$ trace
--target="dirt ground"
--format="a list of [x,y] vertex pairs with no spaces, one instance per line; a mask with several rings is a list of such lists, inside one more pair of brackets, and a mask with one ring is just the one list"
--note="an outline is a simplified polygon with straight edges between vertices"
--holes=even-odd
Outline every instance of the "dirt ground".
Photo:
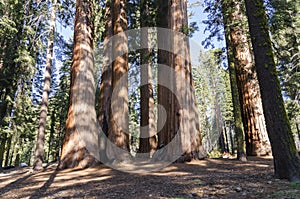
[[173,164],[157,172],[145,173],[126,173],[112,169],[103,165],[83,170],[75,169],[71,170],[55,171],[55,165],[49,166],[44,172],[30,172],[31,168],[22,168],[14,169],[0,173],[0,198],[89,198],[124,198],[128,199],[137,198],[241,198],[280,198],[285,199],[300,198],[300,184],[274,178],[273,173],[273,163],[271,157],[259,158],[255,158],[251,157],[248,162],[243,162],[227,159],[207,159],[199,161],[195,161],[185,164]]

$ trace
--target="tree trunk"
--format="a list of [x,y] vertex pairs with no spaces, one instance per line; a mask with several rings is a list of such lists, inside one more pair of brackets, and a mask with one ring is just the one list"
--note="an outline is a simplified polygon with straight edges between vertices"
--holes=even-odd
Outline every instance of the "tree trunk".
[[245,133],[246,149],[247,155],[262,155],[271,154],[271,149],[266,130],[265,125],[258,82],[251,51],[247,34],[246,18],[241,3],[238,1],[231,0],[229,1],[223,1],[223,14],[226,18],[224,25],[228,27],[233,53],[233,58],[236,74],[236,80],[238,88],[240,105],[241,105],[243,124]]
[[[171,48],[174,54],[171,57],[171,64],[175,72],[175,78],[174,76],[170,83],[175,85],[175,95],[173,95],[173,106],[171,110],[173,110],[171,119],[173,122],[173,127],[171,133],[171,138],[175,137],[175,135],[179,133],[180,145],[175,147],[184,154],[176,161],[180,162],[189,161],[192,159],[204,158],[204,154],[202,148],[201,137],[195,99],[194,86],[191,71],[191,65],[189,47],[189,43],[187,35],[188,20],[187,15],[187,0],[175,0],[171,2],[170,9],[170,26],[171,30],[175,31],[171,41]],[[174,154],[174,149],[170,152]]]
[[149,0],[141,1],[141,20],[140,24],[141,28],[141,47],[140,56],[141,64],[140,62],[141,68],[141,86],[140,91],[141,97],[140,101],[141,113],[140,123],[141,127],[140,130],[140,134],[139,153],[149,153],[150,156],[155,150],[157,145],[155,135],[156,134],[155,129],[154,101],[153,95],[152,76],[152,69],[151,64],[152,60],[150,56],[151,56],[151,51],[149,47],[150,45],[150,36],[147,27],[150,27],[151,25],[149,22]]
[[225,142],[225,147],[226,145],[225,149],[225,153],[226,152],[230,153],[229,142],[229,138],[226,127],[226,123],[224,126],[223,124],[222,135],[223,133],[225,140],[224,138]]
[[125,161],[129,159],[127,151],[129,151],[129,123],[128,100],[128,42],[127,37],[125,31],[127,30],[126,7],[126,0],[114,0],[113,7],[113,32],[115,36],[113,43],[113,56],[112,85],[112,89],[111,108],[109,118],[108,138],[114,145],[120,149],[125,150],[125,153],[119,153],[120,151],[115,148],[109,147],[107,149],[107,157],[112,160]]
[[232,126],[230,121],[229,130],[229,134],[231,146],[231,154],[234,154],[235,150],[234,149],[234,140],[232,130]]
[[62,152],[59,165],[59,169],[70,168],[74,167],[85,168],[93,165],[98,160],[98,133],[95,107],[95,94],[94,71],[94,62],[93,41],[94,37],[93,33],[94,27],[92,18],[93,10],[93,1],[77,0],[76,3],[76,11],[74,33],[74,40],[73,57],[71,69],[71,75],[70,98],[68,116],[66,123],[66,132],[62,148]]
[[267,19],[264,6],[262,0],[246,0],[246,11],[250,30],[250,34],[253,48],[259,83],[262,99],[263,108],[266,121],[266,125],[272,148],[274,160],[275,176],[279,178],[285,178],[292,181],[300,181],[300,158],[297,152],[293,138],[290,125],[287,117],[281,92],[280,84],[278,78],[274,60],[269,32]]
[[[230,81],[232,97],[233,108],[234,122],[234,128],[237,145],[237,159],[243,161],[247,161],[246,152],[245,135],[242,121],[241,108],[239,98],[239,94],[238,90],[236,77],[234,64],[233,53],[230,37],[228,26],[224,26],[225,34],[225,38],[227,50],[228,66],[229,73],[230,77]],[[229,23],[228,22],[226,17],[223,17],[224,23],[225,24]]]
[[6,147],[5,150],[6,155],[5,153],[5,159],[4,166],[9,166],[11,163],[10,158],[10,154],[12,142],[12,136],[8,136],[7,141]]
[[5,147],[7,139],[7,133],[3,133],[1,136],[0,152],[0,172],[2,171],[3,161],[5,149]]
[[46,64],[45,73],[44,86],[43,90],[41,106],[40,111],[40,116],[38,129],[36,145],[35,152],[35,158],[33,166],[34,171],[35,170],[41,170],[43,169],[42,162],[43,164],[44,152],[44,146],[45,134],[47,115],[50,89],[51,79],[51,73],[53,62],[52,64],[53,58],[53,49],[54,37],[56,18],[56,0],[53,0],[52,4],[52,8],[50,22],[50,29],[47,47]]
[[219,136],[219,144],[221,151],[221,152],[225,152],[226,150],[226,145],[224,137],[224,135],[223,130],[222,132]]
[[[112,0],[106,0],[105,21],[105,29],[104,48],[103,52],[104,56],[100,88],[100,93],[98,105],[98,120],[100,127],[101,131],[108,137],[109,121],[109,114],[111,105],[112,87],[112,74],[113,54],[112,47],[113,41],[111,37],[113,36],[113,31],[112,14],[113,16],[112,7]],[[107,138],[105,138],[100,140],[101,161],[107,156],[105,151]]]
[[52,160],[55,160],[54,156],[55,158],[55,156],[53,152],[52,151],[53,147],[52,144],[54,140],[55,128],[55,119],[56,121],[55,115],[55,111],[52,111],[51,118],[50,133],[48,143],[48,151],[47,162],[50,162],[50,155],[52,155]]
[[158,146],[159,149],[165,146],[169,143],[169,135],[170,113],[170,109],[171,97],[172,93],[170,90],[171,86],[170,81],[170,76],[165,74],[163,66],[167,68],[171,66],[170,61],[170,53],[166,50],[170,45],[170,40],[161,28],[168,28],[169,26],[168,17],[169,19],[170,13],[169,5],[168,1],[162,0],[157,1],[158,10],[157,21],[157,25],[159,28],[157,33],[158,53],[158,83],[158,93],[157,97],[158,103],[158,113],[157,124]]

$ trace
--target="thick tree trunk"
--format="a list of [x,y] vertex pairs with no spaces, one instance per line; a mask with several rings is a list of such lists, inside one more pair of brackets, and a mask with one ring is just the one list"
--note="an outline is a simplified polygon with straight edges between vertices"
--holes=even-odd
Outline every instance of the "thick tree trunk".
[[[103,52],[104,56],[100,88],[100,93],[98,105],[98,120],[100,127],[101,131],[108,137],[109,121],[109,114],[111,105],[112,87],[112,75],[113,53],[112,49],[113,41],[112,37],[113,35],[113,29],[112,14],[113,16],[112,7],[112,0],[106,0],[105,21],[105,29],[104,48]],[[100,141],[101,160],[107,156],[105,151],[106,147],[106,142],[107,138],[104,138],[98,141]]]
[[45,134],[47,115],[50,89],[51,79],[51,73],[53,62],[52,64],[53,58],[53,49],[54,37],[56,18],[56,0],[53,0],[52,4],[52,8],[50,20],[50,29],[47,47],[46,64],[44,82],[44,86],[43,90],[41,106],[40,111],[40,116],[38,129],[36,145],[35,152],[35,158],[33,166],[34,171],[35,170],[39,170],[43,169],[42,165],[44,156],[44,146]]
[[[169,131],[170,125],[169,127],[170,121],[170,106],[172,93],[170,90],[171,86],[170,81],[170,76],[164,73],[164,67],[171,67],[170,60],[170,52],[166,51],[170,45],[170,40],[167,36],[162,29],[158,29],[157,37],[158,49],[158,91],[157,99],[158,101],[158,111],[157,126],[158,144],[158,148],[161,148],[165,146],[169,143]],[[168,19],[170,15],[169,1],[162,0],[158,0],[157,3],[158,8],[157,23],[158,28],[169,28],[169,24]]]
[[142,48],[140,52],[141,68],[141,83],[142,85],[140,89],[141,97],[140,105],[141,109],[141,114],[140,123],[141,127],[140,130],[140,134],[139,153],[149,153],[150,156],[155,150],[157,145],[155,136],[156,132],[155,127],[154,101],[153,95],[152,76],[152,70],[151,63],[152,61],[150,57],[151,55],[150,44],[150,36],[147,28],[145,27],[150,27],[151,25],[149,22],[149,0],[145,0],[141,2],[141,20],[140,24],[141,28],[141,44]]
[[227,1],[223,1],[223,14],[226,19],[224,25],[228,27],[233,53],[234,59],[233,58],[236,74],[236,81],[238,86],[239,98],[242,112],[243,126],[244,126],[247,155],[262,155],[271,154],[271,149],[265,126],[265,121],[262,108],[261,99],[257,77],[248,38],[246,33],[247,27],[245,24],[246,20],[242,7],[241,2],[232,0]]
[[246,0],[246,12],[250,29],[250,33],[254,54],[262,100],[263,108],[265,116],[267,129],[271,144],[274,160],[275,176],[279,178],[284,178],[293,181],[300,181],[300,158],[297,152],[292,135],[291,129],[285,109],[280,87],[273,55],[266,14],[262,0]]
[[[188,26],[187,11],[187,0],[175,0],[171,2],[170,9],[171,20],[170,23],[170,28],[175,32],[171,42],[172,49],[174,53],[171,57],[171,63],[175,72],[175,76],[170,83],[175,85],[176,96],[173,94],[174,111],[171,118],[173,122],[173,127],[174,131],[171,131],[172,138],[175,137],[176,133],[179,134],[180,146],[177,146],[183,154],[177,161],[180,162],[189,161],[192,159],[204,158],[201,140],[202,140],[199,128],[199,124],[195,100],[194,87],[192,79],[189,46],[188,38],[185,34],[184,30],[186,30]],[[174,151],[170,152],[174,154]]]
[[[126,7],[126,0],[114,0],[113,7],[113,32],[115,36],[113,43],[113,56],[112,85],[113,93],[111,101],[111,108],[109,118],[109,122],[108,137],[111,142],[117,147],[126,151],[129,151],[129,123],[128,100],[128,57],[128,42],[127,37],[125,31],[127,30]],[[126,152],[120,154],[118,150],[113,149],[112,147],[107,147],[107,154],[108,158],[112,160],[116,159],[119,161],[125,161],[130,158]]]
[[85,168],[90,166],[97,162],[98,148],[98,133],[95,107],[95,94],[94,71],[94,62],[93,41],[94,37],[93,32],[94,29],[92,17],[93,11],[93,2],[84,0],[76,0],[76,11],[74,33],[74,38],[73,59],[71,69],[70,101],[69,106],[68,117],[66,123],[66,132],[62,148],[62,152],[59,165],[59,169],[70,168],[74,167]]
[[112,11],[112,4],[111,0],[107,0],[106,2],[105,19],[105,28],[104,49],[104,53],[102,73],[101,79],[100,90],[98,117],[98,122],[99,120],[100,127],[105,134],[108,135],[109,115],[109,111],[111,102],[112,88],[112,42],[111,37],[113,36]]

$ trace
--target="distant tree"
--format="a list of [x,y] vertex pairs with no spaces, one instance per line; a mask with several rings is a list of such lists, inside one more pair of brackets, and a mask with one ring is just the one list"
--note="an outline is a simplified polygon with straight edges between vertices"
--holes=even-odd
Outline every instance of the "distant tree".
[[195,84],[196,97],[199,113],[201,131],[203,136],[203,147],[208,152],[215,150],[222,150],[222,152],[229,152],[229,149],[234,150],[236,143],[232,138],[234,135],[231,130],[234,124],[233,111],[229,78],[229,74],[223,66],[222,61],[223,57],[223,53],[221,49],[213,49],[211,50],[201,50],[199,58],[199,66],[193,70],[193,77]]
[[[28,148],[32,148],[31,144],[28,144],[36,131],[31,128],[34,124],[35,119],[35,107],[31,106],[32,101],[30,100],[32,82],[38,51],[41,46],[41,39],[40,35],[44,30],[44,26],[40,24],[41,19],[44,15],[43,13],[44,9],[37,4],[33,2],[23,0],[21,1],[9,1],[1,2],[0,7],[0,13],[1,17],[0,22],[0,107],[0,129],[1,135],[0,166],[10,164],[17,164],[26,158],[26,162],[30,162],[31,149],[28,152]],[[26,156],[25,153],[25,147],[26,149]]]
[[246,11],[250,30],[250,34],[253,48],[259,83],[261,92],[263,108],[265,116],[268,133],[271,143],[274,160],[275,176],[279,178],[284,178],[293,181],[300,181],[300,158],[297,152],[292,135],[290,126],[285,109],[279,81],[277,74],[269,33],[269,29],[263,0],[245,0],[246,6]]
[[275,62],[279,69],[281,82],[284,92],[293,100],[299,101],[300,97],[299,96],[299,83],[300,53],[300,47],[299,49],[300,41],[299,35],[300,27],[300,20],[298,16],[300,10],[300,6],[299,2],[295,1],[278,0],[268,1],[267,7],[268,13],[268,18],[270,26],[271,38],[272,42],[272,46],[274,50]]
[[[47,161],[55,160],[59,160],[61,149],[62,144],[65,133],[66,127],[66,122],[68,114],[68,109],[65,107],[69,107],[69,103],[68,98],[69,100],[70,80],[70,70],[72,62],[72,52],[73,44],[68,42],[63,42],[61,47],[63,55],[62,62],[62,66],[60,67],[59,74],[60,74],[59,83],[55,89],[55,95],[51,99],[49,105],[49,111],[52,115],[47,119],[51,121],[46,129],[50,129],[50,133],[48,141],[48,152]],[[54,129],[54,134],[51,140],[50,135]],[[56,119],[53,121],[53,117]]]

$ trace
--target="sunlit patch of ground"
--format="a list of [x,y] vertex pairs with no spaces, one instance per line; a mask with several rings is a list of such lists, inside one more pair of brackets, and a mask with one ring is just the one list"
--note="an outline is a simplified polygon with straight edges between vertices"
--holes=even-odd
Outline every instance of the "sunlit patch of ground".
[[52,165],[43,172],[31,172],[30,168],[22,168],[10,170],[0,174],[0,198],[129,198],[223,198],[300,198],[300,183],[291,183],[284,180],[273,179],[273,161],[270,157],[262,158],[258,158],[250,157],[248,162],[242,162],[230,159],[208,159],[199,161],[195,161],[185,164],[173,164],[158,171],[146,173],[126,173],[109,168],[103,165],[83,170],[71,170],[55,171],[55,165]]

